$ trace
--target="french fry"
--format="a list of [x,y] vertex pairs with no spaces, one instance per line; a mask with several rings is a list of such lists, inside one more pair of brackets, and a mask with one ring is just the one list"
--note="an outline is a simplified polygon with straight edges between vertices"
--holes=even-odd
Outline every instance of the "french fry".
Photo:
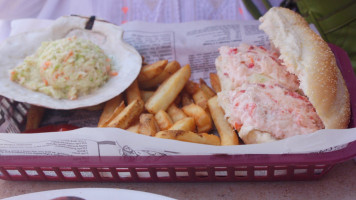
[[141,95],[138,85],[138,84],[136,79],[126,90],[125,92],[126,96],[127,104],[131,104],[130,103],[137,99],[142,99],[141,96]]
[[203,92],[204,92],[208,99],[209,99],[216,95],[216,94],[213,90],[213,89],[208,86],[204,80],[200,78],[200,87]]
[[211,85],[214,90],[216,93],[221,92],[221,86],[219,78],[217,74],[215,73],[210,73],[210,79]]
[[176,139],[176,135],[181,132],[184,132],[181,130],[163,130],[165,131],[160,131],[156,133],[155,137],[160,138],[166,139],[170,139],[174,140]]
[[187,117],[187,115],[179,108],[174,104],[171,104],[167,110],[167,112],[174,123],[182,119]]
[[198,133],[188,132],[188,134],[178,134],[177,136],[177,140],[189,142],[204,144],[213,145],[217,145],[217,146],[221,145],[220,138],[217,136],[212,134],[204,133]]
[[199,84],[190,80],[186,83],[186,84],[184,88],[185,91],[192,95],[193,94],[198,90],[199,90]]
[[167,130],[165,131],[161,131],[157,133],[155,137],[160,138],[167,139],[171,139],[188,142],[204,144],[213,145],[220,145],[220,141],[219,137],[216,136],[211,134],[203,133],[195,133],[190,131],[176,130]]
[[165,67],[162,73],[161,73],[157,76],[151,79],[144,81],[140,81],[139,84],[140,88],[143,89],[147,89],[156,87],[167,79],[173,74],[181,68],[180,64],[176,61],[171,61],[173,62],[169,62]]
[[200,89],[196,91],[192,96],[193,99],[196,105],[200,106],[202,108],[207,111],[208,105],[207,107],[208,99],[209,99],[205,93],[202,89]]
[[155,114],[156,113],[160,110],[166,110],[175,99],[181,91],[186,83],[189,79],[190,78],[191,70],[189,65],[186,65],[171,76],[164,82],[163,82],[155,92],[151,98],[149,98],[145,105],[145,109],[146,108],[148,112]]
[[144,103],[141,99],[137,99],[132,102],[126,107],[112,120],[110,122],[107,126],[110,127],[115,127],[124,129],[128,128],[131,123],[137,118],[138,118],[144,108]]
[[204,109],[199,106],[195,104],[189,104],[191,105],[184,106],[182,109],[185,114],[191,117],[193,117],[197,126],[198,132],[199,133],[207,132],[211,130],[212,128],[212,121],[210,116]]
[[181,92],[176,98],[173,103],[176,105],[180,105],[182,100],[182,97]]
[[140,92],[142,100],[145,102],[147,102],[147,101],[154,93],[154,91],[149,91],[141,90]]
[[126,130],[131,132],[138,133],[139,133],[138,129],[139,131],[139,122],[136,123],[127,128]]
[[105,122],[111,117],[114,111],[120,104],[123,99],[121,94],[117,96],[106,102],[101,115],[98,123],[98,127],[102,127]]
[[161,110],[155,114],[155,117],[154,115],[156,121],[158,125],[160,130],[166,130],[170,128],[173,124],[173,122],[169,115],[168,114],[168,113],[162,110]]
[[182,130],[196,132],[196,125],[194,120],[195,119],[191,117],[188,117],[184,118],[175,122],[168,130]]
[[35,129],[38,128],[42,120],[44,114],[45,108],[33,105],[31,105],[27,113],[27,117],[26,115],[27,120],[26,121],[26,125],[25,130]]
[[117,107],[115,109],[110,117],[103,123],[98,126],[100,127],[104,127],[108,126],[108,125],[116,116],[120,114],[125,107],[125,105],[124,101],[121,101],[120,105]]
[[218,104],[217,97],[218,96],[214,96],[214,97],[209,99],[208,104],[210,112],[216,128],[217,128],[221,141],[221,145],[225,146],[226,145],[238,145],[239,141],[237,135],[225,118],[224,113],[224,112]]
[[162,73],[164,69],[168,62],[167,60],[161,60],[152,64],[143,66],[137,79],[139,83],[143,83],[141,82],[149,80],[157,76]]
[[153,114],[145,113],[144,113],[140,115],[138,131],[138,133],[150,136],[154,136],[159,130],[158,126],[156,122]]
[[190,105],[190,104],[194,103],[194,102],[192,98],[189,93],[184,90],[181,92],[181,100],[182,106]]

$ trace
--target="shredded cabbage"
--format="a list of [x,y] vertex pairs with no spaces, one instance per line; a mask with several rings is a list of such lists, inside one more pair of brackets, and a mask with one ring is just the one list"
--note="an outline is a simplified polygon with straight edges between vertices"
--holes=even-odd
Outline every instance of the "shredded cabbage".
[[11,80],[16,82],[25,87],[32,90],[41,92],[58,99],[69,99],[73,100],[83,95],[88,94],[101,86],[109,79],[110,75],[116,75],[117,73],[112,71],[112,66],[111,61],[101,48],[90,41],[75,37],[71,37],[47,42],[43,42],[34,54],[26,57],[23,63],[10,71],[10,76]]

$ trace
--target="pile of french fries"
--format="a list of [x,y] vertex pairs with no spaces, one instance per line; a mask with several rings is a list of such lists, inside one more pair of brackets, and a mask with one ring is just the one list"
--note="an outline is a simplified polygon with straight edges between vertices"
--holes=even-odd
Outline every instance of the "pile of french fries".
[[[191,69],[189,65],[182,66],[176,61],[169,62],[166,60],[161,60],[151,64],[144,63],[139,76],[125,92],[106,102],[97,127],[115,127],[127,130],[136,133],[159,138],[179,140],[189,142],[213,145],[239,145],[238,136],[230,125],[225,119],[223,110],[218,106],[216,93],[221,91],[220,82],[216,74],[210,74],[211,89],[202,78],[199,83],[190,81]],[[211,133],[215,125],[219,136]]]

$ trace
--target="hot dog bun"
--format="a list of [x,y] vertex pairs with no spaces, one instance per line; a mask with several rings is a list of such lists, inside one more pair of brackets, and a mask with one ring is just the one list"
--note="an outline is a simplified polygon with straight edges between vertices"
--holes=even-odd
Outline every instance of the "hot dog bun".
[[[221,54],[215,61],[217,72],[222,84],[222,92],[218,93],[218,102],[223,109],[231,125],[237,129],[242,140],[247,144],[268,142],[300,134],[310,133],[321,128],[332,129],[338,129],[347,128],[350,117],[350,105],[349,94],[345,82],[337,65],[334,55],[326,42],[311,29],[303,17],[291,10],[285,8],[273,7],[260,19],[261,23],[260,27],[269,37],[273,46],[280,51],[279,60],[270,53],[258,57],[260,62],[256,68],[260,67],[257,81],[250,76],[257,76],[249,69],[231,70],[231,68],[247,67],[246,57],[250,57],[250,50],[246,50],[244,54],[234,52],[244,50],[244,46],[227,49],[223,47],[219,49]],[[255,85],[261,85],[261,74],[263,80],[267,85],[260,89],[261,95],[247,94],[240,94],[239,91],[248,91],[252,86],[257,92]],[[279,76],[282,72],[274,73],[279,75],[273,77],[269,74],[260,73],[262,66],[266,72],[275,69],[274,65],[280,69],[286,70],[290,74]],[[294,85],[288,85],[285,81],[286,77],[294,82],[293,76],[297,77],[299,84],[299,89],[295,90]],[[269,89],[274,86],[281,86],[281,92],[277,100]],[[244,79],[245,86],[241,87],[232,76],[236,77],[241,75],[250,77]],[[284,107],[292,111],[286,118],[275,116],[279,113],[285,114]],[[272,122],[274,128],[265,127],[263,123],[255,123],[252,121],[259,121]],[[245,115],[243,107],[250,111],[249,115]],[[256,112],[260,112],[264,116],[256,118]],[[285,129],[291,126],[295,127],[288,133]],[[301,104],[297,111],[292,107],[297,104]],[[240,104],[242,99],[246,100],[244,107]],[[294,119],[295,113],[303,120]],[[251,51],[263,53],[259,48]],[[307,127],[312,128],[307,131],[301,130]],[[237,112],[243,115],[242,117],[236,116]],[[273,67],[265,67],[270,64],[274,64]],[[251,105],[257,103],[251,111]],[[294,121],[286,125],[286,121]],[[241,58],[235,58],[240,55],[245,57]],[[262,93],[267,94],[263,99]],[[236,127],[236,121],[240,124]],[[301,114],[300,109],[304,110]],[[264,61],[268,61],[267,65]]]
[[281,58],[288,66],[287,70],[297,75],[300,81],[300,87],[304,93],[315,108],[317,113],[322,120],[326,129],[338,129],[347,128],[350,117],[350,105],[349,94],[345,82],[337,65],[334,55],[325,41],[321,37],[311,30],[308,24],[302,16],[286,8],[274,7],[269,10],[260,20],[261,24],[259,28],[263,30],[269,37],[274,46],[280,50]]

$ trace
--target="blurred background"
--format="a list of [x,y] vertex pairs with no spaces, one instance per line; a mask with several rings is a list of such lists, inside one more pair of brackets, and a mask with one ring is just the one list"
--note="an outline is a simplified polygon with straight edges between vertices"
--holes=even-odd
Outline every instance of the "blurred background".
[[313,23],[319,33],[327,42],[335,44],[347,51],[351,60],[354,70],[356,70],[356,0],[30,0],[0,0],[0,41],[7,37],[11,29],[11,21],[16,19],[25,18],[54,19],[64,15],[69,15],[73,14],[85,16],[95,15],[98,19],[103,19],[118,25],[131,21],[138,20],[151,22],[168,23],[175,23],[202,20],[252,20],[257,19],[267,11],[271,6],[280,6],[287,7],[301,13],[309,23]]

